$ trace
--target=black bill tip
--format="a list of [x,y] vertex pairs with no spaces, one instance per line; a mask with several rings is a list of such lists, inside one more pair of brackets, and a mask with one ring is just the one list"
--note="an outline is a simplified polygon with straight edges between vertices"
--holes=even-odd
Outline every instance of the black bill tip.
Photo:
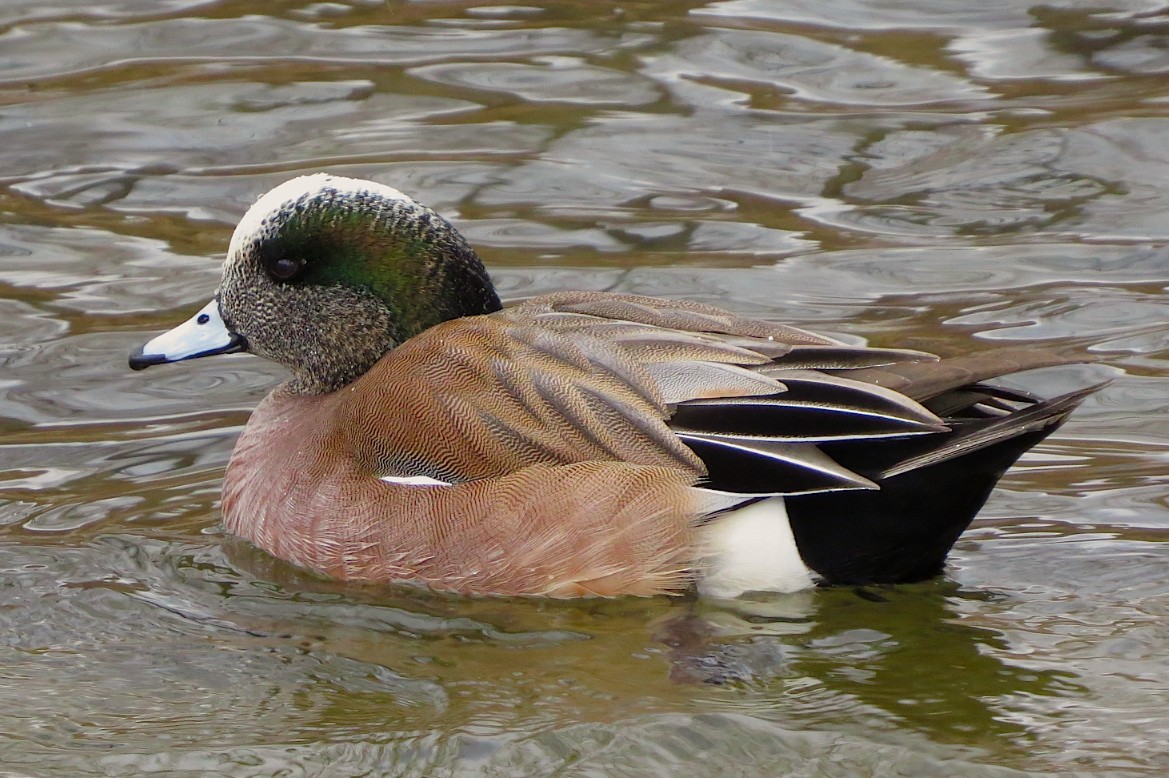
[[129,366],[132,370],[139,371],[151,366],[165,363],[170,361],[165,355],[159,354],[147,354],[141,349],[129,356]]

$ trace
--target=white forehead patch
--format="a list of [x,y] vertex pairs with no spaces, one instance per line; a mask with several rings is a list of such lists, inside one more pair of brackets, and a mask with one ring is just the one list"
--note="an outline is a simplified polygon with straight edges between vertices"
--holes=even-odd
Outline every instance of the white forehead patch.
[[371,181],[333,175],[326,173],[317,173],[292,179],[281,184],[261,196],[248,210],[237,225],[229,245],[228,261],[261,230],[264,220],[271,215],[277,213],[287,205],[307,195],[312,195],[324,189],[332,189],[343,195],[347,194],[374,193],[387,199],[415,203],[413,199],[398,190],[386,185]]

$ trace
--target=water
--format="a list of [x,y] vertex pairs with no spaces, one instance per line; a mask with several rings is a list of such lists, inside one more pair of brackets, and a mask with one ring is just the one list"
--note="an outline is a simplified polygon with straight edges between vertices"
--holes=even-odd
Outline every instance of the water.
[[[7,2],[0,14],[0,774],[13,776],[232,775],[908,775],[1161,774],[1169,765],[1169,487],[1169,324],[1169,14],[1164,3],[1116,0],[1053,3],[837,0],[622,3],[99,2]],[[130,373],[126,353],[196,310],[212,292],[232,225],[257,195],[291,175],[323,169],[388,182],[447,213],[482,252],[509,297],[571,286],[691,297],[869,342],[946,352],[1016,343],[1083,347],[1102,365],[1036,377],[1032,386],[1058,392],[1102,372],[1119,378],[1010,474],[956,550],[944,580],[894,589],[825,591],[725,605],[657,600],[561,603],[453,598],[394,588],[341,587],[300,574],[221,534],[217,506],[223,468],[241,424],[281,371],[251,356],[223,358]]]

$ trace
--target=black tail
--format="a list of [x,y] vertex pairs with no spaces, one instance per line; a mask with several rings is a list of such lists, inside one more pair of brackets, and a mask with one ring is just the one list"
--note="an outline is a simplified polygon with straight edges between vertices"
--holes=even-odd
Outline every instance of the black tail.
[[824,445],[822,449],[843,466],[878,483],[880,490],[848,490],[788,496],[786,502],[794,536],[804,561],[829,584],[902,583],[920,581],[940,574],[950,549],[984,504],[1001,475],[1023,454],[1060,426],[1073,409],[1097,387],[1091,387],[994,418],[952,419],[953,432],[886,442],[879,446],[859,446],[852,442]]

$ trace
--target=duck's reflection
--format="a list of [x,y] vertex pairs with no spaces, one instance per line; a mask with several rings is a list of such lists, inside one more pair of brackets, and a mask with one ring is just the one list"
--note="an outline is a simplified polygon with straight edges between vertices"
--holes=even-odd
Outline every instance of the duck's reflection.
[[504,728],[556,725],[565,721],[615,721],[642,713],[715,709],[764,716],[798,727],[847,726],[912,729],[936,738],[973,744],[993,739],[1000,752],[1008,742],[1024,748],[1029,740],[1027,725],[1013,713],[1025,698],[1079,694],[1073,675],[1020,667],[1003,658],[1008,645],[1001,632],[964,622],[960,613],[1002,607],[1000,596],[965,590],[949,581],[878,589],[833,589],[732,601],[641,599],[563,601],[453,597],[400,587],[358,588],[313,578],[233,540],[224,543],[232,566],[258,576],[246,603],[230,594],[222,604],[252,632],[293,639],[320,657],[326,669],[318,678],[351,673],[355,661],[410,682],[423,682],[446,699],[433,714]]
[[884,713],[902,726],[968,740],[1006,738],[1025,745],[1027,729],[1011,715],[1012,699],[1083,693],[1072,674],[1023,668],[1000,658],[1009,647],[1001,632],[961,621],[958,613],[976,609],[981,601],[994,606],[1005,596],[963,589],[953,582],[943,580],[919,585],[873,589],[827,589],[797,597],[691,604],[659,625],[658,638],[671,647],[671,672],[676,680],[741,687],[758,703],[760,697],[776,691],[785,704],[817,719],[833,717],[852,700],[854,712]]

